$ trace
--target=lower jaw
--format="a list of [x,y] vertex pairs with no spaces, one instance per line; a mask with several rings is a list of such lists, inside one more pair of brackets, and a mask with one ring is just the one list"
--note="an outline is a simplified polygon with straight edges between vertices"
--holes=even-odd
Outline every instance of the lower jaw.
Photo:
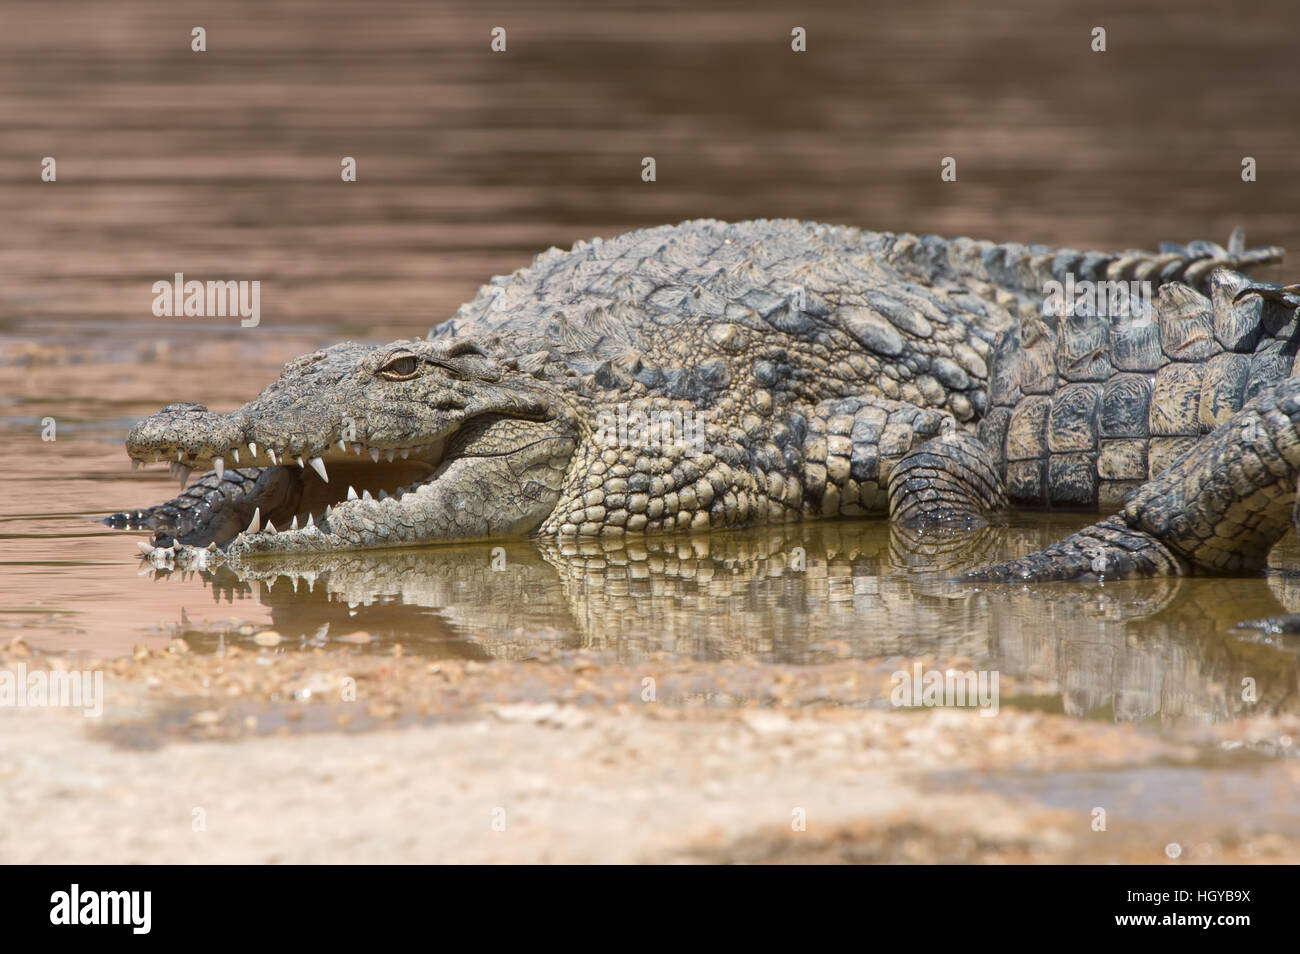
[[264,525],[256,531],[246,531],[237,536],[224,548],[232,563],[260,555],[271,557],[327,551],[371,550],[423,546],[431,543],[452,541],[430,532],[419,524],[428,514],[431,497],[421,496],[421,505],[414,502],[421,489],[431,496],[434,481],[429,481],[416,490],[402,494],[375,496],[366,491],[360,497],[334,509],[321,520],[275,528]]
[[[314,472],[305,473],[293,465],[277,465],[279,480],[270,482],[277,492],[260,497],[245,498],[214,514],[203,526],[176,538],[176,542],[202,548],[212,544],[224,550],[244,533],[274,530],[287,533],[326,522],[335,508],[353,499],[381,501],[393,497],[398,499],[432,481],[435,469],[427,463],[412,461],[377,467],[344,464],[331,466],[329,483],[322,481]],[[155,539],[156,544],[169,545],[171,541],[160,534]],[[293,547],[291,536],[285,536],[286,549]]]

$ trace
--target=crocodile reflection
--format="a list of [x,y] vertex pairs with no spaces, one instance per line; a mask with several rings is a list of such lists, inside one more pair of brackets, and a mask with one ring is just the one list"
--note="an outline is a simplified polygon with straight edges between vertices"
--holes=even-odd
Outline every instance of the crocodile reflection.
[[653,539],[562,544],[534,541],[394,551],[313,554],[298,566],[292,556],[200,573],[216,599],[256,598],[270,609],[276,630],[304,647],[363,630],[383,646],[399,641],[407,653],[526,660],[546,648],[593,650],[627,662],[655,654],[696,659],[756,658],[773,663],[815,663],[843,656],[874,661],[968,658],[974,668],[995,669],[1046,688],[1067,714],[1130,721],[1177,718],[1216,722],[1245,715],[1300,711],[1297,677],[1300,641],[1232,629],[1241,620],[1274,615],[1300,606],[1300,583],[1283,573],[1254,579],[1160,578],[1082,587],[1059,584],[970,586],[950,580],[963,567],[1033,552],[1059,534],[1060,522],[984,529],[976,533],[936,537],[877,522],[831,523]]

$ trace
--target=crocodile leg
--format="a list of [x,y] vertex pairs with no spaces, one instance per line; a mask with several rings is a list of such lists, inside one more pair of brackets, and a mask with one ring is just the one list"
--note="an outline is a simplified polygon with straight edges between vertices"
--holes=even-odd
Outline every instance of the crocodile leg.
[[805,414],[806,432],[802,446],[803,513],[807,516],[855,516],[888,513],[890,478],[895,467],[916,447],[958,426],[949,413],[875,396],[868,395],[820,401]]
[[912,528],[937,527],[972,530],[986,525],[988,516],[1004,512],[1007,507],[1006,494],[992,457],[986,446],[971,433],[951,429],[915,448],[902,458],[889,475],[890,518],[902,526]]
[[1118,513],[1035,554],[964,575],[963,581],[1027,582],[1061,580],[1089,580],[1187,573],[1196,569],[1219,573],[1251,572],[1263,569],[1270,549],[1291,526],[1300,466],[1300,378],[1293,377],[1263,390],[1230,419],[1183,454],[1156,477],[1129,496]]
[[1006,499],[990,453],[974,434],[962,429],[950,414],[873,396],[863,396],[819,402],[807,416],[807,435],[803,443],[804,461],[805,512],[813,516],[858,515],[888,512],[895,521],[910,527],[936,526],[974,528],[985,525],[987,516],[1006,509]]

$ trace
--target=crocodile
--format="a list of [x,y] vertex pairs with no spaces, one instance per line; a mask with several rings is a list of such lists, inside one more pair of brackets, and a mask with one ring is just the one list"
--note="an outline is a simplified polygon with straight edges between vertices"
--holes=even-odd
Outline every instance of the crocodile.
[[[126,449],[136,465],[165,459],[181,481],[181,495],[161,505],[107,518],[111,526],[154,531],[149,560],[240,563],[261,556],[407,546],[530,535],[561,540],[698,530],[879,514],[910,527],[973,530],[1014,505],[1115,510],[1095,525],[1028,558],[967,573],[968,580],[1061,579],[1256,569],[1288,526],[1300,464],[1300,384],[1292,378],[1298,288],[1251,281],[1240,270],[1281,260],[1281,248],[1247,249],[1239,232],[1223,247],[1210,242],[1110,253],[870,231],[788,220],[725,223],[703,219],[550,249],[518,272],[494,278],[428,337],[375,345],[346,342],[294,359],[254,401],[226,414],[191,403],[170,405],[131,428]],[[1078,314],[1051,304],[1049,288],[1109,285],[1121,309]]]

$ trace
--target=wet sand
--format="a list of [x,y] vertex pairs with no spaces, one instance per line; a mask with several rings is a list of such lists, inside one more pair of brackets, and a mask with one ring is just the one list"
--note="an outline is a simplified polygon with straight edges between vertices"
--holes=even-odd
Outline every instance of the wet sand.
[[[1191,863],[1300,861],[1300,825],[1290,806],[1300,766],[1277,738],[1300,739],[1300,716],[1181,731],[1159,738],[1127,726],[1008,709],[989,719],[972,711],[863,709],[872,692],[859,666],[770,667],[748,661],[706,666],[665,659],[630,667],[603,665],[583,654],[562,654],[517,666],[338,653],[280,654],[265,650],[198,655],[180,643],[106,664],[108,707],[94,726],[69,710],[0,710],[0,857],[11,862],[844,862]],[[7,648],[0,663],[39,665],[21,644]],[[643,697],[646,678],[656,679],[656,699]]]

